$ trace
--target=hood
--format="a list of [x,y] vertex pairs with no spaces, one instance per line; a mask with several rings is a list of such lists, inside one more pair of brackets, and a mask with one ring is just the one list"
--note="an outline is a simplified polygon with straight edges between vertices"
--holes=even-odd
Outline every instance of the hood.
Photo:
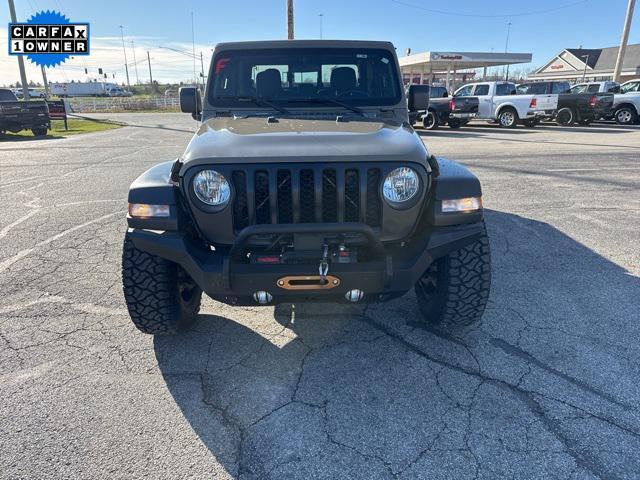
[[278,118],[269,122],[266,117],[221,117],[209,119],[203,123],[190,142],[182,158],[185,164],[210,163],[224,163],[230,161],[234,163],[342,161],[403,161],[424,162],[427,154],[423,143],[413,129],[397,124],[384,123],[378,120],[347,120],[339,122],[333,119]]

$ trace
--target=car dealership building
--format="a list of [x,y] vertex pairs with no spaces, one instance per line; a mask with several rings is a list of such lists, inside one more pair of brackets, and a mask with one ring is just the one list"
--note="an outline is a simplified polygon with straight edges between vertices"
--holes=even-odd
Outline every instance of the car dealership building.
[[[543,66],[528,76],[528,80],[567,80],[572,82],[589,81],[597,81],[612,80],[619,47],[610,47],[597,49],[569,48],[562,51]],[[621,82],[640,77],[640,44],[627,45],[626,52],[621,73]]]

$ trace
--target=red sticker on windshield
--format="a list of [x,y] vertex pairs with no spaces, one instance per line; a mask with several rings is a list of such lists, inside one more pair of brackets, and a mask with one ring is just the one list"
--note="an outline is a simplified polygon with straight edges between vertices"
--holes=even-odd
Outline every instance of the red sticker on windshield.
[[220,71],[226,67],[230,60],[230,58],[220,58],[216,63],[215,70],[215,72],[217,75]]

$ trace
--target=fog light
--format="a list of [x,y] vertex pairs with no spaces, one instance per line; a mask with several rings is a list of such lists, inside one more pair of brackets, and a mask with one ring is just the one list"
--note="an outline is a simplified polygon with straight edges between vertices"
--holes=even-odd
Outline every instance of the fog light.
[[256,291],[253,295],[254,300],[258,303],[262,305],[263,305],[267,304],[271,302],[273,298],[271,294],[269,292],[263,291]]
[[442,200],[442,213],[457,212],[467,212],[476,211],[482,209],[482,197],[470,197],[468,198],[457,199],[449,200]]
[[170,217],[170,205],[157,205],[143,204],[129,203],[128,209],[130,217],[139,217],[143,218],[154,217]]
[[361,301],[364,297],[364,292],[358,289],[354,289],[349,291],[345,294],[345,299],[351,302],[355,303]]

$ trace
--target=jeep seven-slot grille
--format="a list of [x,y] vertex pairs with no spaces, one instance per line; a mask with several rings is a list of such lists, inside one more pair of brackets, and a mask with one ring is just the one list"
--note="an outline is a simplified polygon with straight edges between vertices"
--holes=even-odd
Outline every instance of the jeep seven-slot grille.
[[342,222],[363,222],[374,228],[381,226],[382,206],[379,191],[381,171],[377,168],[335,166],[330,168],[267,168],[259,167],[242,170],[233,170],[231,177],[235,192],[233,211],[234,229],[240,230],[252,224]]

